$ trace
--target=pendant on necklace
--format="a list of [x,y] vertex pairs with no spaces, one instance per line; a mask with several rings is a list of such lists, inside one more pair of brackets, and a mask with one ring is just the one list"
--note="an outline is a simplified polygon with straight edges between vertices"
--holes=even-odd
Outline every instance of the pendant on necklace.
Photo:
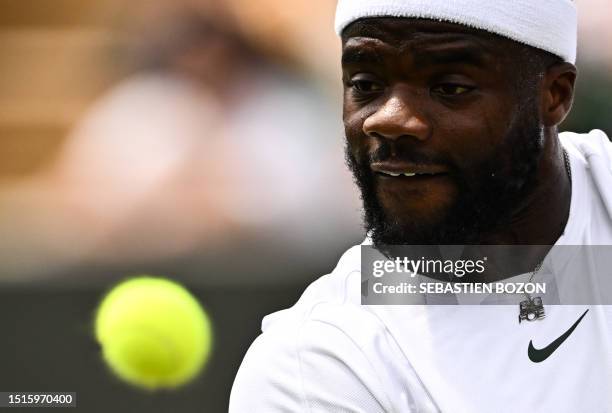
[[520,310],[519,319],[519,325],[523,320],[532,321],[539,320],[545,318],[544,308],[541,297],[534,297],[520,302],[519,306]]

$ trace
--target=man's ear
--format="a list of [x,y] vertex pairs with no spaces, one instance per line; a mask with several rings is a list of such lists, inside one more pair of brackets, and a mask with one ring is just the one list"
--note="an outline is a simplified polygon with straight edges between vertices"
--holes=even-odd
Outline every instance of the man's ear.
[[555,64],[549,67],[544,74],[541,104],[542,114],[542,119],[545,126],[552,127],[559,125],[565,119],[571,108],[574,95],[574,88],[577,75],[577,69],[573,64],[564,62]]

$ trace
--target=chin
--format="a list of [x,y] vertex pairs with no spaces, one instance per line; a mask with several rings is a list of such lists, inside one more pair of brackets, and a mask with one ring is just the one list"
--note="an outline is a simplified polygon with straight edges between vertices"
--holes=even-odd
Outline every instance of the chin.
[[379,197],[378,202],[381,206],[387,221],[392,222],[396,222],[402,226],[435,226],[443,222],[456,203],[456,200],[451,197],[426,197],[412,197],[409,199]]
[[385,211],[385,217],[393,217],[387,220],[388,223],[398,227],[407,229],[426,228],[432,228],[441,225],[444,219],[446,209],[441,211],[439,208],[425,210],[417,208],[405,208],[400,212],[394,209]]
[[386,245],[411,245],[439,243],[440,239],[438,234],[443,233],[447,216],[450,208],[445,208],[439,205],[434,208],[430,206],[410,205],[394,205],[382,208],[382,214],[378,223],[370,228],[375,244]]

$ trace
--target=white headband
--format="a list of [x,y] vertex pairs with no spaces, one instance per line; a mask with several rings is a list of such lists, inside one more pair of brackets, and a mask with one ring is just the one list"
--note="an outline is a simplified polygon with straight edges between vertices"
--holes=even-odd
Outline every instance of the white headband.
[[336,32],[340,34],[350,24],[359,19],[369,17],[396,17],[434,19],[460,24],[494,33],[508,38],[552,53],[571,63],[575,63],[577,43],[577,10],[572,0],[338,0],[335,23]]

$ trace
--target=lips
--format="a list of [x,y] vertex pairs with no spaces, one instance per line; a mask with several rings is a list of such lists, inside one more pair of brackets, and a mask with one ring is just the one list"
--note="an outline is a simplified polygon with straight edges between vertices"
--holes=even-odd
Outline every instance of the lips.
[[374,172],[383,176],[394,177],[407,177],[411,178],[418,177],[422,178],[439,176],[448,174],[448,170],[446,167],[439,165],[428,165],[400,162],[377,162],[372,164],[371,163],[371,168]]

